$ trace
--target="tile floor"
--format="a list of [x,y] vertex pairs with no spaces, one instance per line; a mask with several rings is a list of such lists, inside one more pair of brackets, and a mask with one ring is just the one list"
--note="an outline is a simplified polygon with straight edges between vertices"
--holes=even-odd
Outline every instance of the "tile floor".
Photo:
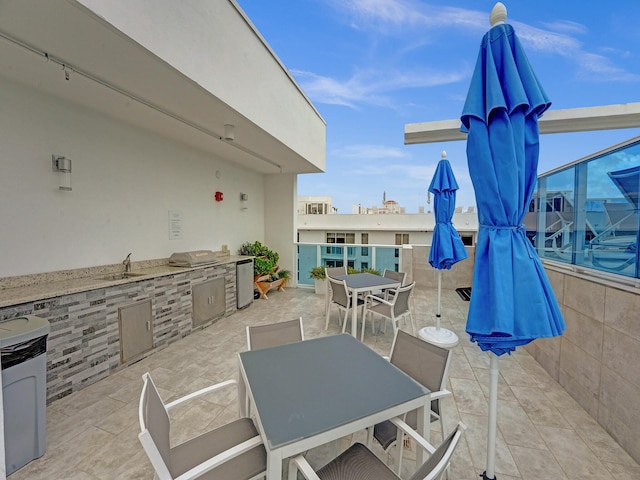
[[[245,325],[303,317],[306,338],[338,333],[337,309],[333,309],[329,331],[324,330],[323,297],[303,288],[270,293],[268,300],[257,300],[250,307],[193,334],[104,380],[54,403],[47,408],[47,453],[11,475],[10,480],[64,479],[69,480],[122,479],[152,479],[153,471],[138,441],[137,407],[141,386],[141,374],[150,371],[165,402],[212,383],[237,377],[237,352],[246,349]],[[502,357],[499,393],[499,416],[496,471],[499,480],[567,479],[640,480],[640,466],[522,349],[509,357]],[[467,305],[452,291],[443,293],[443,325],[457,332],[462,341],[456,348],[449,382],[453,396],[444,403],[447,429],[461,419],[469,427],[454,457],[451,478],[465,480],[477,479],[485,467],[488,377],[488,356],[468,342],[464,329]],[[172,440],[178,443],[195,434],[225,422],[236,415],[236,397],[231,394],[197,400],[172,414]],[[415,290],[414,310],[418,328],[434,323],[436,290]],[[389,354],[393,334],[391,328],[384,334],[373,336],[368,323],[364,342],[383,355]],[[333,448],[309,452],[310,463],[319,466]],[[441,437],[435,422],[432,443],[438,443]],[[408,451],[403,465],[410,470],[412,452]]]

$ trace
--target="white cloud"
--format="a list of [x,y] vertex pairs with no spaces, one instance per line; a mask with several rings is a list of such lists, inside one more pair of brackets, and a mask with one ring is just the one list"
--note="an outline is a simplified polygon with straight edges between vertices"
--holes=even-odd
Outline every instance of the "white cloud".
[[[407,41],[417,45],[430,43],[430,36],[437,31],[456,28],[472,32],[483,32],[488,29],[487,12],[453,7],[436,7],[425,3],[412,0],[332,0],[334,8],[351,17],[350,21],[361,29],[384,33],[392,33],[409,36]],[[606,80],[613,81],[622,81],[637,80],[639,76],[615,65],[611,59],[585,50],[583,44],[573,35],[584,35],[589,31],[583,24],[567,20],[557,20],[544,23],[544,30],[512,19],[507,21],[515,27],[520,39],[527,49],[561,56],[575,63],[580,76],[585,77],[590,73],[597,75],[607,75]],[[415,38],[416,32],[417,28],[423,40]],[[595,75],[592,80],[602,80]],[[609,53],[604,49],[599,50],[604,53]]]
[[468,71],[453,71],[449,72],[424,70],[420,71],[395,71],[370,69],[358,71],[346,80],[341,80],[308,72],[297,70],[291,70],[303,89],[313,102],[341,105],[356,109],[361,104],[375,105],[390,108],[398,108],[388,94],[406,88],[422,88],[448,84],[458,82],[468,77]]
[[589,31],[585,26],[579,23],[568,20],[556,20],[558,21],[544,23],[545,28],[558,32],[563,32],[569,34],[585,34]]
[[335,9],[351,16],[350,21],[353,26],[360,29],[374,29],[390,32],[392,28],[403,29],[410,27],[439,27],[448,28],[454,25],[463,25],[475,29],[487,29],[487,12],[453,7],[434,7],[425,3],[412,0],[333,0],[332,3]]
[[567,35],[537,28],[520,22],[511,22],[516,30],[519,39],[525,46],[525,48],[542,52],[557,54],[566,57],[570,57],[581,50],[581,42],[574,38]]
[[361,145],[356,144],[354,145],[349,145],[341,149],[333,151],[332,154],[337,157],[346,158],[371,159],[385,159],[406,157],[407,155],[402,149],[383,145]]
[[580,75],[593,81],[636,81],[640,80],[640,75],[631,73],[617,66],[608,58],[601,55],[583,52],[576,58],[581,69]]

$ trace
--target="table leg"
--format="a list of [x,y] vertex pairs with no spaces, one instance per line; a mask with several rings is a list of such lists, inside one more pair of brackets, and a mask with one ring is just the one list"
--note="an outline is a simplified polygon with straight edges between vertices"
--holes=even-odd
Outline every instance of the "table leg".
[[[417,411],[417,431],[425,440],[430,441],[430,408],[421,407]],[[416,448],[416,466],[418,467],[424,463],[425,459],[425,451],[421,448]],[[430,406],[431,402],[429,400],[426,404]]]
[[247,417],[249,412],[248,405],[249,402],[244,379],[242,374],[241,367],[239,367],[237,388],[238,394],[238,411],[240,417]]
[[352,314],[352,336],[356,337],[357,339],[357,311],[358,305],[357,298],[358,300],[358,295],[357,291],[353,291],[352,296],[351,302]]
[[282,480],[282,463],[283,459],[280,450],[273,451],[269,451],[267,448],[267,461],[266,480]]

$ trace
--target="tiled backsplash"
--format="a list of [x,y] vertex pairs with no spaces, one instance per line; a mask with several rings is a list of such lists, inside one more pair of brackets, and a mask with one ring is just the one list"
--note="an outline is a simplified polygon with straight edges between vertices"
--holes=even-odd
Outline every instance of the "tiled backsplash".
[[22,315],[33,314],[49,320],[51,328],[47,343],[47,404],[79,390],[109,375],[120,368],[120,340],[118,318],[118,308],[143,299],[152,299],[154,348],[142,356],[148,355],[191,333],[191,314],[192,310],[191,293],[192,286],[206,280],[225,277],[225,317],[236,312],[236,267],[234,262],[203,268],[76,293],[21,304],[0,309],[0,321]]

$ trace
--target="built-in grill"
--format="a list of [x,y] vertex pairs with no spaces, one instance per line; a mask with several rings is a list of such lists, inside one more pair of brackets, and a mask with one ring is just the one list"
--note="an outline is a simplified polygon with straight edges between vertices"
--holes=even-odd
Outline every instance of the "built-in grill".
[[178,252],[172,254],[169,259],[169,265],[180,267],[191,267],[207,265],[217,263],[218,261],[214,252],[210,250],[196,250],[198,251]]

